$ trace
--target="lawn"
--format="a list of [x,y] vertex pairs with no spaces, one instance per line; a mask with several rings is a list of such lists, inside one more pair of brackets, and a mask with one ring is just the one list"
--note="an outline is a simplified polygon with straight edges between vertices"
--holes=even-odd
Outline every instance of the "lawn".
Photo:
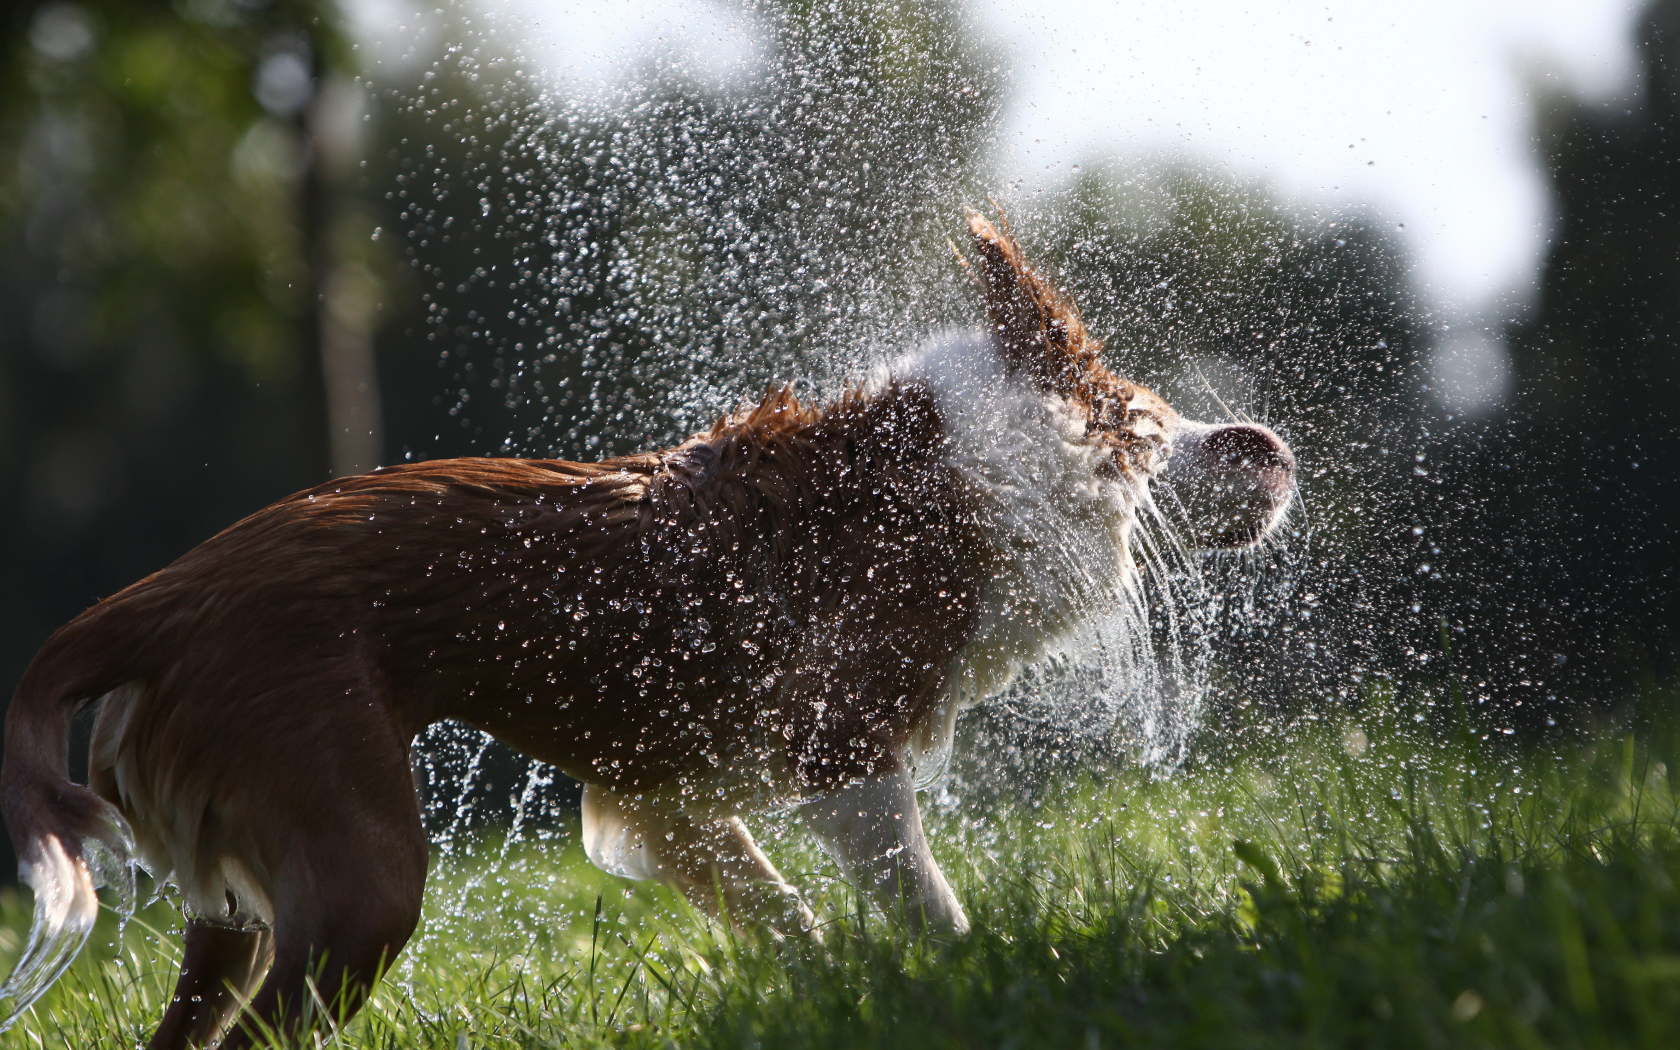
[[[826,925],[824,946],[752,940],[706,921],[670,894],[595,873],[567,831],[544,840],[460,839],[437,862],[423,927],[367,1010],[338,1033],[338,1045],[357,1048],[700,1047],[1467,1047],[1680,1046],[1680,830],[1676,810],[1680,741],[1666,717],[1676,698],[1653,689],[1639,714],[1540,745],[1470,728],[1450,694],[1370,695],[1361,712],[1290,721],[1237,719],[1206,735],[1185,767],[1169,772],[1125,768],[1063,776],[1031,792],[979,788],[941,793],[929,813],[937,852],[963,898],[976,932],[957,942],[908,939],[870,916],[798,828],[765,821],[766,849],[813,898]],[[123,931],[102,925],[85,955],[0,1047],[136,1045],[156,1021],[175,974],[179,914],[166,901],[146,909]],[[26,901],[6,896],[0,945],[9,967],[27,924]]]

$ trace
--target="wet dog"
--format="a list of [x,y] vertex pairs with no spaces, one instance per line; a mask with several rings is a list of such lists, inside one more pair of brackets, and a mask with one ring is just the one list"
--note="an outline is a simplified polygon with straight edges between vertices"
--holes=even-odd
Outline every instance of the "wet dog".
[[[785,933],[811,932],[812,914],[753,841],[740,814],[794,804],[849,877],[905,924],[960,934],[968,921],[922,835],[915,774],[948,745],[960,707],[994,692],[1084,618],[1122,599],[1135,585],[1130,534],[1159,474],[1194,516],[1188,532],[1205,547],[1253,544],[1278,522],[1294,488],[1293,457],[1264,427],[1188,424],[1154,394],[1109,372],[1072,306],[1025,263],[1008,235],[975,214],[970,223],[989,327],[927,348],[821,407],[779,392],[672,449],[591,464],[503,459],[434,460],[336,480],[263,509],[62,627],[29,666],[8,712],[1,786],[5,819],[37,904],[30,946],[6,990],[16,1017],[63,970],[91,930],[101,881],[132,891],[132,860],[178,885],[188,919],[182,975],[152,1047],[213,1045],[244,1009],[282,1031],[300,1026],[314,997],[354,1010],[419,921],[428,852],[410,771],[410,742],[433,721],[456,718],[583,781],[583,839],[591,860],[612,873],[675,884],[700,906]],[[86,787],[68,781],[67,744],[73,717],[97,703]],[[248,1045],[243,1027],[221,1045]]]

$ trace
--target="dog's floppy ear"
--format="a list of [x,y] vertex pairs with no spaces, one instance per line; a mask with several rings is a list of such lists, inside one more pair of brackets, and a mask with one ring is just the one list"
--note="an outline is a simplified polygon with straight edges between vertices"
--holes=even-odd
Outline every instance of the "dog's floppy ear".
[[1010,370],[1024,369],[1046,387],[1068,394],[1094,369],[1104,371],[1099,358],[1101,343],[1086,332],[1075,306],[1030,267],[1010,235],[1007,221],[999,211],[999,228],[971,208],[967,215],[974,246],[979,256],[982,294],[989,318],[991,334]]
[[1028,265],[1012,237],[1000,211],[999,228],[973,209],[968,212],[969,227],[979,259],[979,281],[992,339],[1009,373],[1027,375],[1042,391],[1065,399],[1087,413],[1088,427],[1106,432],[1117,447],[1137,453],[1121,459],[1121,469],[1129,471],[1134,465],[1151,474],[1160,462],[1155,454],[1176,415],[1166,403],[1145,389],[1115,375],[1101,360],[1102,343],[1087,332],[1074,305]]

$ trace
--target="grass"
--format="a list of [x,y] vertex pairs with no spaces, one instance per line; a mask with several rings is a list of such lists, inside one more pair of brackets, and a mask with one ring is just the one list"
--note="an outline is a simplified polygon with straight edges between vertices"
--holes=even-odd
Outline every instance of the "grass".
[[[1233,726],[1202,743],[1191,766],[1167,776],[1134,769],[1064,779],[1056,789],[982,805],[943,801],[930,815],[937,851],[968,906],[976,932],[957,943],[910,939],[861,914],[852,893],[795,827],[765,826],[766,848],[812,896],[826,925],[826,946],[753,941],[700,918],[672,894],[595,873],[568,835],[547,843],[473,840],[434,873],[424,927],[366,1011],[338,1033],[338,1045],[357,1048],[820,1047],[1587,1047],[1680,1045],[1679,738],[1660,716],[1633,730],[1605,728],[1545,749],[1486,739],[1419,699],[1371,698],[1363,716]],[[166,902],[146,910],[123,933],[102,925],[89,951],[0,1047],[121,1046],[142,1042],[173,982],[179,917]],[[15,895],[0,902],[0,955],[15,956],[28,915]],[[1675,698],[1653,694],[1649,709],[1661,714]]]

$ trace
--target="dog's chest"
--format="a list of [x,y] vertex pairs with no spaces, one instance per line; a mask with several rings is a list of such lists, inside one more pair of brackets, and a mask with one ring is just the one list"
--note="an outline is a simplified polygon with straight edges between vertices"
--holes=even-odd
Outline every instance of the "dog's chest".
[[996,554],[983,608],[951,679],[958,706],[965,706],[1000,691],[1022,667],[1044,656],[1092,614],[1114,606],[1135,583],[1129,548],[1138,495],[1113,472],[1109,448],[1087,438],[1084,417],[1072,406],[1007,377],[988,339],[972,337],[939,344],[911,363],[912,376],[934,391],[948,438],[947,462],[974,495],[984,538]]

